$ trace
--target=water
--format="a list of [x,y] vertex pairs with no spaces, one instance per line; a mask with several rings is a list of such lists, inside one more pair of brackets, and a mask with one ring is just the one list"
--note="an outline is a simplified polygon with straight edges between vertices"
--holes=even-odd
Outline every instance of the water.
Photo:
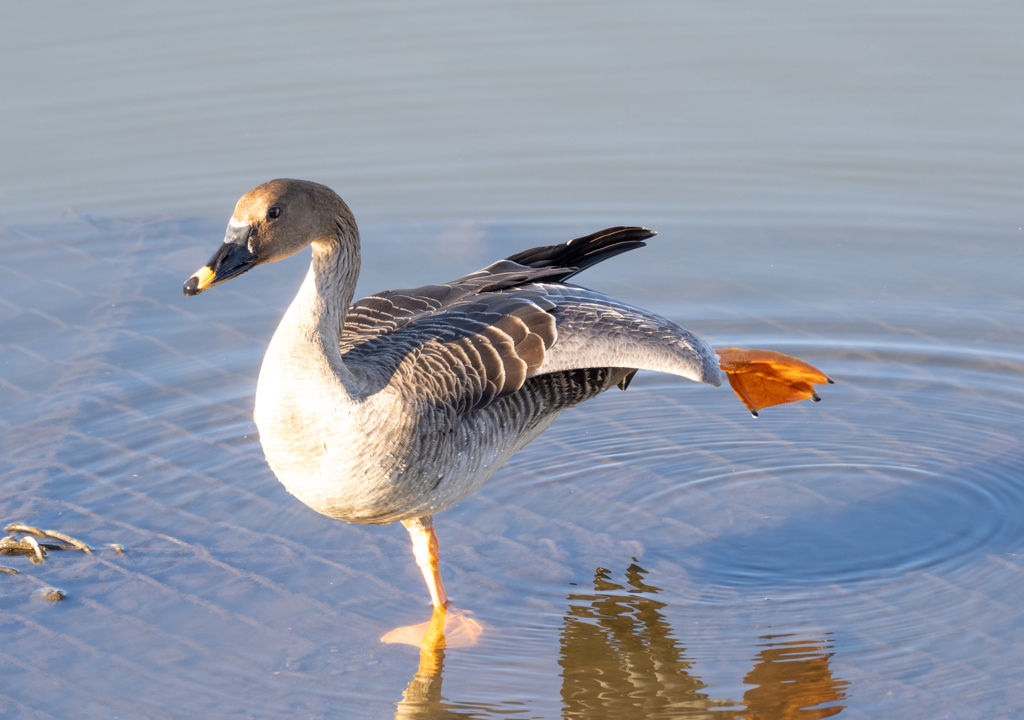
[[[1015,3],[905,3],[838,7],[658,4],[313,4],[285,14],[273,4],[178,5],[166,10],[108,4],[13,8],[2,32],[3,89],[4,175],[0,180],[0,519],[62,530],[95,546],[93,556],[51,552],[42,566],[3,557],[21,575],[0,575],[0,709],[28,717],[708,717],[1012,717],[1022,713],[1024,550],[1024,307],[1019,278],[1024,262],[1024,97],[1019,92],[1024,15]],[[314,514],[285,493],[263,461],[250,411],[264,346],[305,271],[306,254],[186,300],[180,283],[212,254],[237,195],[278,174],[321,180],[343,193],[362,224],[365,262],[360,293],[446,279],[523,248],[630,221],[659,230],[650,246],[588,271],[579,281],[662,313],[716,344],[779,349],[817,364],[838,382],[822,391],[824,402],[771,408],[754,421],[730,392],[651,374],[566,414],[477,493],[437,518],[446,584],[456,604],[486,627],[477,646],[444,650],[422,674],[416,649],[378,642],[388,629],[429,619],[427,596],[401,526],[349,526]],[[43,585],[68,592],[60,604],[34,599]]]

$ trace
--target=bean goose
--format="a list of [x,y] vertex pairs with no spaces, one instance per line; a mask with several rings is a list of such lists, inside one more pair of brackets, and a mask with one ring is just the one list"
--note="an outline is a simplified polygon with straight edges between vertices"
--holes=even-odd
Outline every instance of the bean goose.
[[251,190],[238,201],[219,251],[183,285],[185,294],[192,296],[262,264],[280,260],[312,245],[311,268],[270,342],[259,376],[254,415],[267,461],[287,490],[318,512],[352,523],[402,522],[411,534],[414,552],[437,609],[448,603],[439,572],[438,545],[431,517],[473,492],[516,452],[545,430],[562,411],[614,387],[626,389],[638,368],[666,372],[718,386],[726,374],[750,410],[816,395],[812,384],[832,381],[802,361],[765,351],[715,350],[696,336],[668,320],[608,296],[567,282],[585,268],[642,245],[656,233],[637,227],[615,227],[562,244],[528,249],[449,283],[378,293],[352,304],[360,263],[359,232],[348,205],[328,187],[308,181],[277,179]]

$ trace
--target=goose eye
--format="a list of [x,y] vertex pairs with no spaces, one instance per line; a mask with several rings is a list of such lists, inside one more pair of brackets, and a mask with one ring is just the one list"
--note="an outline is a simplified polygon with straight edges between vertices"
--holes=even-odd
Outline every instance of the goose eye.
[[279,206],[273,206],[268,209],[267,214],[268,219],[275,219],[280,216],[281,210]]

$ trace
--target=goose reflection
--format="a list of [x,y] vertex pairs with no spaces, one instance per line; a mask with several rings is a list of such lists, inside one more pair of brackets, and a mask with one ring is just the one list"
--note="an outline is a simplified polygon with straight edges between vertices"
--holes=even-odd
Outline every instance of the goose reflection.
[[836,705],[820,707],[844,699],[847,682],[833,677],[829,664],[829,644],[825,641],[815,643],[794,638],[790,635],[761,637],[765,642],[754,667],[745,678],[745,684],[754,686],[744,694],[744,704],[748,708],[740,715],[747,720],[816,720],[837,715],[845,706]]
[[665,604],[649,597],[660,590],[644,582],[645,570],[632,563],[625,573],[626,586],[611,581],[608,570],[598,567],[593,582],[595,594],[574,594],[569,596],[570,607],[564,619],[560,640],[561,650],[563,716],[567,718],[586,717],[677,717],[689,711],[703,711],[735,705],[732,701],[715,699],[705,692],[707,685],[690,673],[692,665],[674,639],[672,631],[661,612]]
[[[693,673],[693,666],[661,611],[667,606],[653,597],[661,590],[645,582],[646,571],[634,562],[624,572],[624,583],[614,582],[609,571],[599,567],[595,573],[592,593],[568,595],[569,604],[560,633],[562,718],[653,720],[684,718],[713,718],[717,720],[818,720],[838,715],[846,706],[837,704],[846,697],[847,682],[834,676],[829,663],[832,654],[830,637],[810,639],[789,635],[765,635],[744,681],[749,687],[741,701],[713,697],[709,686]],[[518,703],[468,704],[449,701],[440,694],[445,653],[445,608],[435,610],[421,645],[419,668],[397,705],[396,719],[445,720],[494,717],[533,717],[532,711]]]
[[745,683],[753,687],[745,693],[742,702],[712,697],[706,684],[692,673],[693,665],[675,639],[671,628],[662,613],[665,604],[651,597],[661,590],[644,582],[645,570],[634,563],[625,572],[625,585],[610,581],[610,572],[598,567],[593,582],[594,594],[571,594],[561,634],[561,649],[563,718],[683,718],[712,717],[721,720],[816,720],[837,715],[845,706],[821,706],[844,699],[847,683],[833,677],[829,666],[830,642],[767,636],[752,670],[745,676]]

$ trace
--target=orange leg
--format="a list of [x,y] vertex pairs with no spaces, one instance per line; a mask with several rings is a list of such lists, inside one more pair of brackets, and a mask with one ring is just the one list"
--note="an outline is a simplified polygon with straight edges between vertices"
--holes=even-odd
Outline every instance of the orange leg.
[[448,598],[444,588],[439,569],[439,544],[433,526],[432,515],[428,515],[421,517],[401,522],[410,533],[413,545],[413,552],[427,584],[434,608],[444,608],[448,603]]

